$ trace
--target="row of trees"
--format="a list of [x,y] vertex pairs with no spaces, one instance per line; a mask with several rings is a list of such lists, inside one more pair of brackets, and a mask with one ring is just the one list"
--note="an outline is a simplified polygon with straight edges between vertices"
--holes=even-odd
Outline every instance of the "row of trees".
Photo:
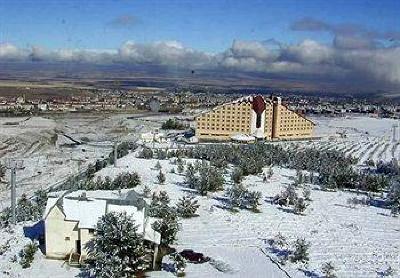
[[141,184],[141,180],[139,175],[135,172],[126,172],[124,173],[120,173],[116,178],[112,180],[111,178],[107,176],[103,179],[99,177],[95,180],[87,178],[88,179],[81,180],[74,178],[70,178],[68,182],[54,190],[115,190],[135,188],[137,186]]
[[306,170],[311,173],[310,178],[315,182],[326,188],[348,188],[372,191],[379,191],[388,187],[389,183],[388,179],[382,171],[370,172],[362,172],[357,170],[355,166],[357,159],[346,155],[340,151],[332,150],[321,150],[313,148],[298,148],[294,143],[284,148],[282,146],[274,144],[254,144],[250,145],[208,144],[190,148],[171,151],[168,155],[175,155],[178,157],[185,157],[211,161],[212,165],[220,169],[225,167],[230,163],[236,166],[233,179],[239,179],[243,176],[249,175],[253,175],[262,173],[264,167],[274,165],[300,170]]

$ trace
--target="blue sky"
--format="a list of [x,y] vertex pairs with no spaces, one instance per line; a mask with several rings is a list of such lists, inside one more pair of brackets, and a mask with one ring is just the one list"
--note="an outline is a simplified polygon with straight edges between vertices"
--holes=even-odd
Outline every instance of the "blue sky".
[[[128,40],[145,43],[155,41],[176,40],[182,42],[185,46],[208,52],[219,52],[231,46],[234,39],[263,41],[272,38],[288,44],[297,43],[307,38],[327,43],[332,41],[332,37],[329,33],[299,32],[292,31],[289,27],[291,23],[305,17],[311,17],[334,24],[348,23],[357,24],[379,31],[396,31],[400,26],[400,1],[364,1],[360,0],[334,1],[317,0],[299,1],[280,0],[268,1],[249,0],[245,1],[207,0],[190,1],[148,0],[116,0],[112,1],[74,0],[65,1],[35,0],[0,0],[0,41],[5,41],[21,47],[28,47],[32,45],[40,45],[51,49],[64,48],[76,48],[115,49]],[[122,17],[128,20],[126,26],[115,24]]]

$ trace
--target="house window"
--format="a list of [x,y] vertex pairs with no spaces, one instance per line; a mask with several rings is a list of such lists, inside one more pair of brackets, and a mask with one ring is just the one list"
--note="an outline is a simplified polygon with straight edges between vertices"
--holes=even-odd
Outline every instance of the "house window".
[[70,237],[65,237],[65,241],[69,241],[70,239]]

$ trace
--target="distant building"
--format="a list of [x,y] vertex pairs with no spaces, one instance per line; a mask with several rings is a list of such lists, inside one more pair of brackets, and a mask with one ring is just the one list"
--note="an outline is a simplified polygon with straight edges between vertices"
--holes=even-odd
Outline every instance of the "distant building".
[[77,191],[57,196],[49,197],[43,218],[45,225],[45,245],[47,258],[61,259],[76,258],[75,263],[80,264],[86,259],[90,245],[90,240],[94,237],[96,230],[96,226],[99,218],[109,212],[125,212],[133,218],[138,228],[138,232],[142,233],[143,237],[154,250],[155,255],[160,241],[160,234],[154,230],[151,226],[154,220],[147,216],[147,212],[148,206],[144,199],[138,196],[136,192],[132,190],[122,196],[115,192],[111,191]]
[[248,96],[216,107],[210,111],[205,112],[196,117],[196,136],[201,140],[229,140],[234,136],[240,134],[253,136],[258,139],[275,140],[281,140],[300,139],[312,137],[312,134],[315,124],[301,114],[289,109],[286,105],[282,104],[280,97],[265,98],[261,96]]

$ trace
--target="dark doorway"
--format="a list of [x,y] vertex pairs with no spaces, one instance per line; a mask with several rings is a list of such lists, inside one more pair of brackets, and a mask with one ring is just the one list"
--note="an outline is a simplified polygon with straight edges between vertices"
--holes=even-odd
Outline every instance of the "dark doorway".
[[81,240],[76,240],[76,252],[79,254],[81,254]]

